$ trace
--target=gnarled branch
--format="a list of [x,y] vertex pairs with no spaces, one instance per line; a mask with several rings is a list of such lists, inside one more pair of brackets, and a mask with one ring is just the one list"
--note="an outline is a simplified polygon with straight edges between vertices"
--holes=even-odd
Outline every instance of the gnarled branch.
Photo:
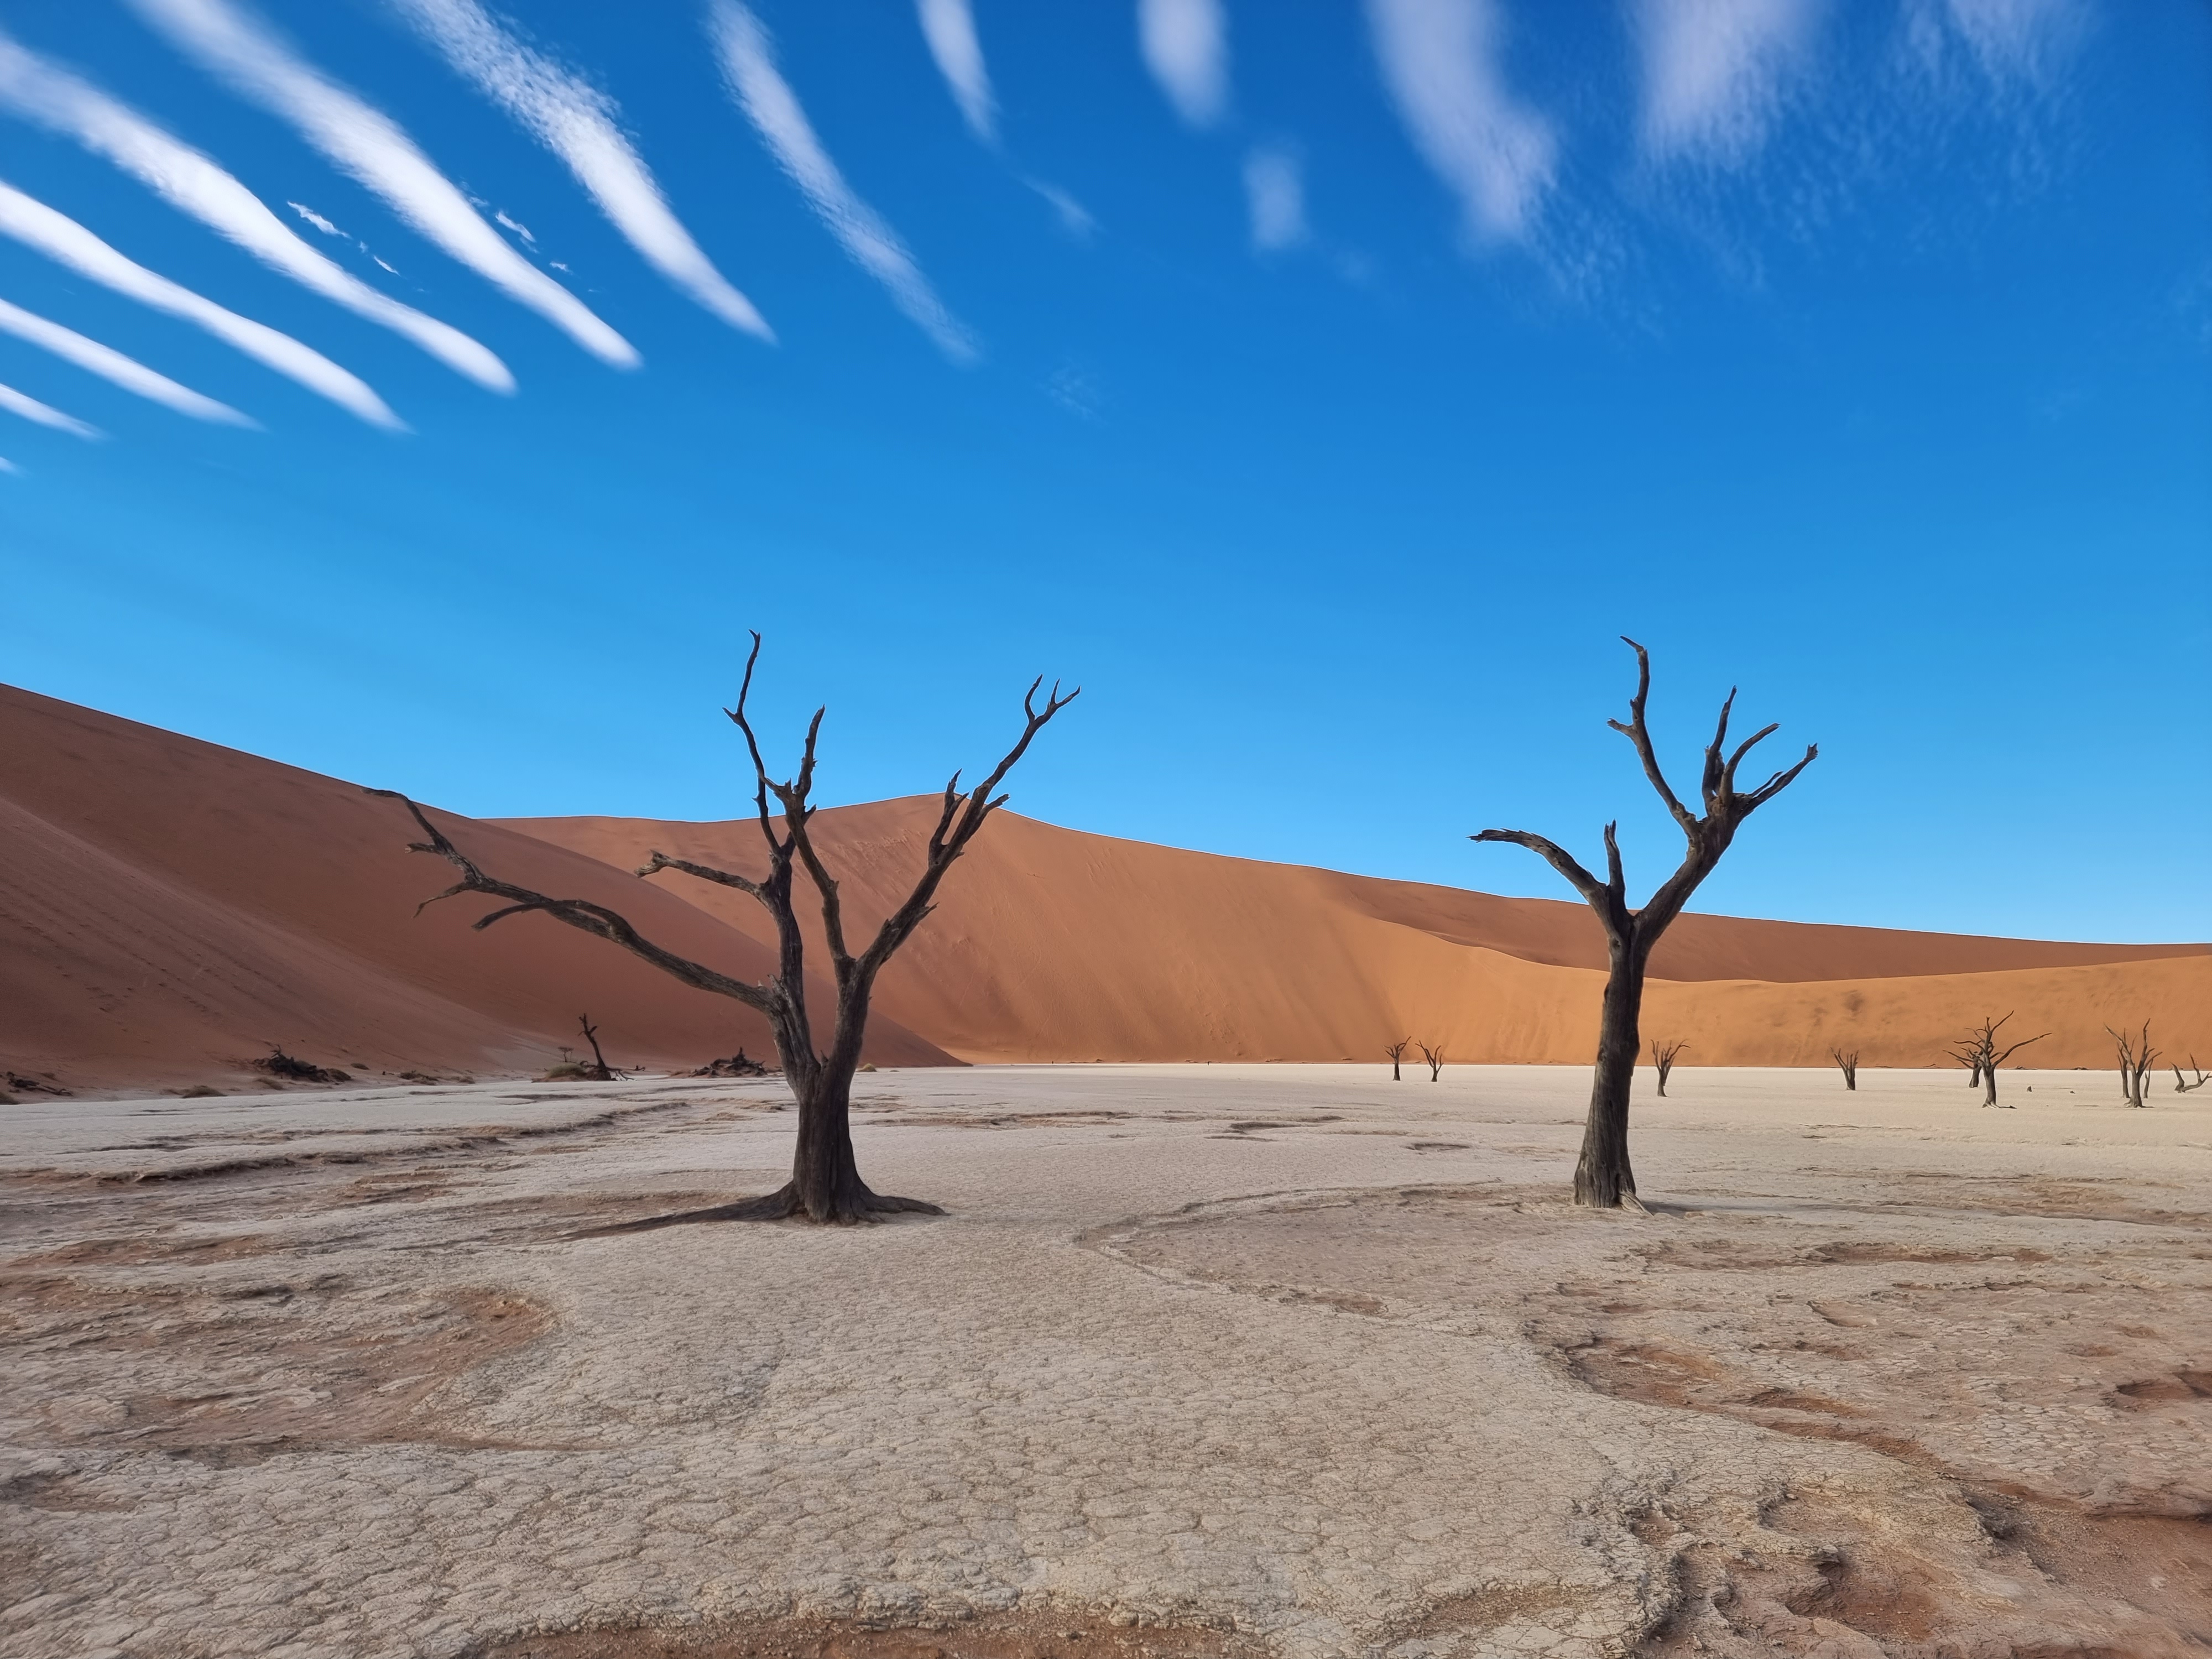
[[410,844],[410,850],[441,856],[462,872],[462,879],[424,904],[472,892],[507,901],[504,907],[476,920],[471,927],[478,932],[508,916],[535,911],[617,945],[684,982],[738,1000],[763,1012],[773,1012],[778,1006],[772,988],[740,980],[672,952],[644,937],[619,913],[591,901],[556,897],[488,876],[430,821],[422,806],[398,791],[369,788],[366,793],[401,801],[428,839]]

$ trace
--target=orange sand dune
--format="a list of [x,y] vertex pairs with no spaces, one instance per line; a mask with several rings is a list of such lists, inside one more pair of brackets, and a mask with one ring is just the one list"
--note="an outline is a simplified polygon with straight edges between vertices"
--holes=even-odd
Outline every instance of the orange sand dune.
[[[447,884],[447,866],[404,849],[416,832],[400,806],[340,781],[21,691],[0,687],[0,1064],[82,1087],[185,1083],[232,1075],[272,1042],[319,1062],[374,1069],[539,1070],[576,1037],[576,1016],[588,1011],[614,1063],[696,1065],[743,1044],[756,1055],[771,1051],[765,1022],[738,1004],[678,985],[604,943],[538,918],[516,918],[480,934],[467,927],[488,905],[464,899],[414,915],[416,902]],[[511,878],[546,890],[621,903],[656,939],[728,972],[759,977],[771,960],[757,944],[691,906],[546,842],[441,813],[459,843]],[[884,1063],[946,1063],[950,1057],[887,1018],[872,1028],[871,1057]]]
[[[1520,899],[1187,852],[1067,830],[1001,812],[946,880],[937,911],[884,975],[878,1006],[967,1060],[1334,1060],[1371,1057],[1391,1038],[1413,1034],[1467,1062],[1588,1062],[1594,1048],[1603,954],[1596,922],[1580,904]],[[2159,1047],[2212,1061],[2212,947],[2054,944],[1686,915],[1656,951],[1644,1028],[1690,1041],[1685,1064],[1824,1064],[1832,1044],[1857,1048],[1868,1066],[1929,1066],[1971,1021],[2016,1011],[2009,1032],[2051,1034],[2021,1057],[2046,1066],[2104,1066],[2112,1050],[2103,1026],[2151,1020]],[[848,916],[872,926],[911,883],[936,802],[915,798],[823,811],[817,834],[842,884]],[[693,823],[594,817],[507,821],[507,826],[629,868],[653,850],[757,874],[762,842],[752,821]],[[764,911],[742,893],[666,874],[660,884],[759,940],[771,938]]]

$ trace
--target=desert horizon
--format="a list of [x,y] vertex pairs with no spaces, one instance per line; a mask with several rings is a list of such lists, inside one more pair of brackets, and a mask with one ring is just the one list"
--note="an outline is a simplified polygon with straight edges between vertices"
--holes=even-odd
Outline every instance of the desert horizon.
[[[413,908],[441,888],[434,868],[408,854],[405,817],[356,785],[0,687],[0,804],[15,879],[1,895],[0,994],[36,1013],[0,1034],[0,1063],[92,1092],[249,1082],[270,1044],[325,1067],[517,1075],[541,1072],[582,1047],[576,1019],[589,1013],[613,1056],[635,1067],[698,1066],[740,1049],[774,1063],[774,1037],[752,1012],[678,986],[539,921],[472,935],[461,915]],[[882,979],[868,1053],[871,1063],[1370,1060],[1404,1036],[1442,1047],[1450,1064],[1588,1064],[1605,945],[1585,907],[1168,848],[1050,825],[1005,811],[963,860],[937,915]],[[2109,1066],[2112,1027],[2149,1024],[2175,1060],[2212,1054],[2212,945],[2019,941],[1687,914],[1655,951],[1646,1026],[1686,1045],[1684,1065],[1831,1066],[1831,1047],[1854,1048],[1869,1069],[1931,1065],[1974,1020],[2011,1015],[2019,1035],[2051,1034],[2022,1057],[2063,1068]],[[439,815],[550,884],[629,905],[667,943],[757,973],[775,937],[768,915],[740,892],[638,881],[630,873],[654,849],[746,869],[760,861],[757,822],[671,823],[615,817],[469,820]],[[917,797],[823,811],[821,839],[860,922],[879,921],[918,856],[934,801]],[[818,917],[802,918],[813,961],[824,960]]]

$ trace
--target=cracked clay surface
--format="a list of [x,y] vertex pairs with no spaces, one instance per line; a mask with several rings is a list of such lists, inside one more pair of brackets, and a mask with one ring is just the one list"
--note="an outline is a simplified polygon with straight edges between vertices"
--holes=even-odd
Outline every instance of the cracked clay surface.
[[783,1177],[794,1117],[774,1081],[459,1087],[11,1107],[0,1122],[0,1659],[250,1654],[577,1659],[785,1654],[877,1659],[1157,1654],[1472,1659],[1476,1656],[2199,1654],[2212,1649],[2212,1103],[2193,1095],[2126,1111],[2099,1073],[2007,1073],[2018,1110],[1983,1111],[1955,1073],[1864,1073],[1855,1095],[1828,1073],[1679,1071],[1665,1103],[1638,1089],[1634,1148],[1650,1218],[1580,1213],[1564,1202],[1588,1079],[1568,1068],[1462,1068],[1393,1085],[1380,1066],[991,1067],[864,1076],[855,1134],[870,1182],[951,1210],[854,1230],[732,1224],[579,1238],[590,1227],[763,1191]]

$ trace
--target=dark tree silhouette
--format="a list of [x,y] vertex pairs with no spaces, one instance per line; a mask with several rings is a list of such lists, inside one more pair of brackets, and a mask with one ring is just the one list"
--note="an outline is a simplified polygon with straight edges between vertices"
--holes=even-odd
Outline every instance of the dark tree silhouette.
[[2203,1086],[2208,1080],[2206,1073],[2198,1067],[2192,1054],[2190,1060],[2190,1069],[2195,1075],[2194,1082],[2185,1079],[2181,1066],[2177,1064],[2172,1066],[2176,1080],[2176,1093],[2185,1093]]
[[[771,781],[745,708],[762,640],[755,631],[737,707],[724,712],[744,735],[756,774],[756,811],[768,855],[767,875],[759,880],[653,853],[639,877],[672,870],[747,893],[769,910],[780,945],[776,970],[760,984],[740,980],[675,954],[646,939],[619,913],[590,901],[551,897],[486,875],[414,803],[394,791],[370,791],[403,801],[427,837],[410,849],[441,856],[461,871],[462,879],[426,903],[465,894],[482,894],[507,902],[472,924],[478,930],[516,915],[537,911],[621,946],[684,983],[731,998],[768,1017],[787,1081],[799,1102],[793,1179],[770,1194],[629,1224],[633,1228],[696,1221],[805,1217],[818,1223],[849,1223],[896,1212],[942,1212],[923,1200],[876,1194],[859,1176],[850,1134],[849,1089],[860,1060],[872,988],[883,967],[930,913],[939,884],[1006,797],[993,793],[1045,725],[1080,692],[1061,696],[1056,684],[1042,710],[1034,704],[1042,676],[1024,695],[1025,730],[980,787],[962,793],[957,771],[947,785],[915,885],[856,957],[847,945],[839,889],[810,836],[817,742],[825,709],[817,709],[808,727],[797,775],[790,782]],[[803,866],[818,896],[837,999],[827,1052],[817,1048],[805,999],[803,945],[793,896],[796,871]]]
[[624,1075],[611,1067],[605,1060],[597,1037],[597,1028],[589,1022],[587,1015],[579,1015],[580,1030],[592,1048],[594,1057],[593,1064],[588,1067],[579,1067],[590,1080],[603,1081],[621,1080]]
[[1832,1059],[1842,1073],[1848,1091],[1855,1091],[1859,1054],[1857,1050],[1846,1051],[1839,1047],[1831,1048]]
[[2157,1054],[2148,1042],[2148,1022],[2144,1024],[2138,1036],[2133,1036],[2108,1026],[2105,1027],[2116,1042],[2124,1103],[2134,1109],[2146,1108],[2145,1086]]
[[1778,728],[1771,723],[1723,757],[1735,690],[1723,702],[1714,738],[1705,752],[1700,789],[1703,816],[1691,812],[1664,777],[1646,725],[1644,711],[1650,684],[1649,655],[1640,644],[1626,639],[1638,658],[1640,682],[1630,705],[1631,722],[1607,721],[1632,741],[1646,776],[1684,833],[1687,847],[1681,864],[1640,909],[1630,909],[1613,823],[1604,827],[1608,876],[1601,882],[1561,848],[1542,836],[1519,830],[1486,830],[1471,839],[1515,843],[1538,853],[1571,884],[1596,913],[1607,939],[1609,971],[1601,1008],[1600,1036],[1585,1136],[1574,1180],[1574,1201],[1594,1207],[1638,1207],[1626,1140],[1630,1094],[1639,1048],[1640,1004],[1650,951],[1727,849],[1745,818],[1791,783],[1818,753],[1811,745],[1802,759],[1746,793],[1736,792],[1735,770],[1752,748]]
[[2014,1042],[2000,1051],[1997,1047],[1999,1029],[2014,1016],[2009,1014],[1993,1022],[1985,1018],[1980,1026],[1974,1028],[1951,1049],[1953,1056],[1972,1067],[1975,1075],[1983,1082],[1985,1091],[1983,1103],[1985,1107],[2002,1106],[1997,1091],[1997,1068],[2016,1051],[2048,1036],[2048,1032]]
[[1678,1056],[1688,1045],[1686,1042],[1677,1040],[1662,1041],[1655,1037],[1650,1045],[1652,1061],[1657,1074],[1657,1097],[1665,1098],[1667,1084]]
[[1427,1043],[1418,1043],[1424,1062],[1430,1066],[1431,1082],[1438,1080],[1444,1059],[1444,1051],[1441,1044],[1432,1049]]
[[1387,1046],[1385,1052],[1393,1065],[1393,1082],[1401,1080],[1401,1060],[1407,1048],[1413,1046],[1412,1039],[1406,1038]]

